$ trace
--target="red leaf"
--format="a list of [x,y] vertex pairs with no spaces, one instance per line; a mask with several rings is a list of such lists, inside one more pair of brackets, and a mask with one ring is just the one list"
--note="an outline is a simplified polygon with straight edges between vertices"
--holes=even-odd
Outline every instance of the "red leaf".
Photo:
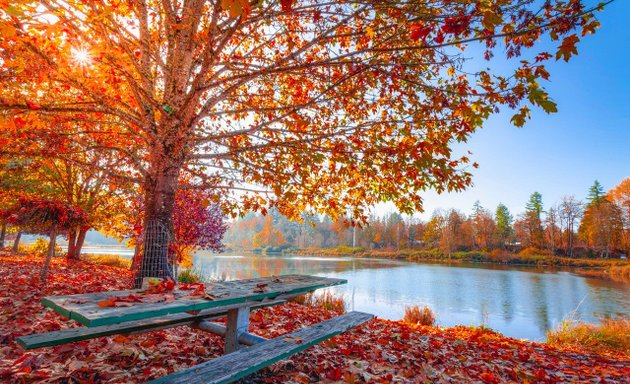
[[283,12],[290,12],[292,11],[293,1],[295,0],[281,0],[280,3],[281,3],[281,7]]
[[441,28],[444,33],[448,33],[452,34],[457,35],[463,34],[469,28],[470,22],[470,16],[462,16],[460,17],[450,17],[445,20],[445,24]]
[[28,100],[26,100],[26,104],[27,104],[29,109],[33,110],[37,110],[41,109],[41,106],[39,104],[32,102]]
[[335,368],[331,369],[326,373],[327,378],[331,380],[341,380],[341,379],[343,376],[340,366]]
[[412,24],[410,27],[411,32],[410,36],[412,40],[416,40],[416,41],[421,39],[423,40],[431,33],[432,29],[430,26],[428,26],[420,24]]
[[481,379],[486,383],[491,384],[495,384],[499,382],[492,372],[485,372],[480,375],[480,379]]

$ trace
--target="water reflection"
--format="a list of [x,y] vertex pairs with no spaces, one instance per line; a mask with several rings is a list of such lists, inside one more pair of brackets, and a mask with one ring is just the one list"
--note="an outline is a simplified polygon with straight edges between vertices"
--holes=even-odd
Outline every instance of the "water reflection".
[[336,293],[343,295],[348,302],[350,309],[371,312],[382,318],[399,319],[403,316],[405,305],[429,305],[437,314],[439,324],[449,326],[458,324],[471,325],[484,324],[509,336],[537,340],[544,340],[545,331],[568,317],[596,323],[599,317],[630,315],[630,286],[601,280],[587,279],[562,270],[548,271],[532,268],[470,265],[452,266],[410,263],[386,260],[343,258],[253,256],[214,256],[201,254],[194,257],[194,265],[206,275],[212,278],[240,279],[245,278],[296,273],[316,275],[347,279],[349,284],[333,288]]

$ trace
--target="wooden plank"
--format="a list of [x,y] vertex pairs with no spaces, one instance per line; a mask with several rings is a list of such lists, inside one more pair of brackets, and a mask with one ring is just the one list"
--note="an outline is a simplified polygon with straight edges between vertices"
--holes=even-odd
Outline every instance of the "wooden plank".
[[373,315],[360,312],[351,312],[349,313],[278,338],[257,344],[192,367],[152,381],[153,384],[176,383],[206,384],[229,383],[253,373],[273,363],[288,357],[307,348],[348,330],[371,319]]
[[[69,318],[91,327],[144,319],[168,315],[175,313],[193,311],[227,305],[252,302],[275,298],[282,295],[295,295],[312,291],[317,289],[346,283],[346,280],[304,275],[289,275],[283,276],[221,282],[209,284],[207,292],[217,297],[213,300],[207,300],[199,296],[191,298],[190,291],[173,290],[174,299],[170,302],[146,303],[136,303],[127,307],[100,307],[96,304],[113,296],[141,295],[140,290],[113,291],[64,296],[46,297],[41,301],[44,305]],[[266,284],[263,291],[255,292],[258,284]]]
[[[212,333],[216,334],[223,337],[226,335],[227,329],[224,325],[212,322],[205,319],[194,325],[196,328]],[[243,345],[250,346],[263,342],[268,341],[268,339],[262,337],[257,335],[245,332],[238,335],[238,342]]]
[[[17,338],[17,342],[23,349],[31,349],[58,345],[105,336],[117,334],[130,334],[187,325],[192,325],[199,321],[214,319],[226,316],[228,311],[237,308],[238,305],[227,306],[208,309],[194,315],[183,313],[174,314],[163,317],[95,327],[83,327],[50,332],[25,336]],[[264,301],[253,305],[251,309],[256,309],[264,307],[277,305],[285,303],[285,300]]]
[[243,334],[248,334],[250,309],[249,307],[241,307],[239,308],[229,310],[227,316],[224,350],[225,355],[234,352],[240,348],[239,338]]

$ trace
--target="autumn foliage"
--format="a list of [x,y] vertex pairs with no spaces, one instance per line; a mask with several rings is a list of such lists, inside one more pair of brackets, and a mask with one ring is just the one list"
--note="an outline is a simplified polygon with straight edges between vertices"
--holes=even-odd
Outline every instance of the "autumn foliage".
[[[64,1],[0,1],[0,49],[4,71],[0,81],[0,147],[4,155],[57,157],[78,164],[86,164],[83,153],[92,149],[113,155],[117,163],[96,166],[106,170],[111,179],[144,187],[143,218],[171,230],[176,195],[186,179],[211,192],[228,212],[265,211],[272,205],[288,216],[296,219],[307,207],[335,218],[348,214],[355,220],[366,222],[370,205],[392,200],[401,212],[421,210],[424,190],[459,191],[471,184],[470,157],[453,153],[451,144],[464,141],[501,107],[515,110],[511,122],[522,127],[534,107],[553,113],[557,107],[542,85],[551,77],[544,64],[550,60],[567,60],[577,53],[577,43],[600,26],[593,14],[597,7],[582,1],[377,1],[307,1],[253,2],[234,0],[68,2]],[[147,265],[166,263],[168,250],[146,246]],[[486,70],[468,58],[473,54],[488,59]],[[547,50],[534,49],[543,40],[552,41]]]
[[37,199],[19,198],[17,204],[1,213],[9,224],[20,227],[29,232],[49,235],[54,226],[59,230],[67,229],[80,224],[86,218],[86,214],[83,210],[62,201]]

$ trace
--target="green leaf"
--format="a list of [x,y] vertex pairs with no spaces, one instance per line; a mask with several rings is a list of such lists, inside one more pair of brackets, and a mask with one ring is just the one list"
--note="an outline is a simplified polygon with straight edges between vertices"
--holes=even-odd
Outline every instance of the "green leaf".
[[539,105],[542,107],[545,112],[550,113],[554,113],[558,112],[557,105],[557,104],[550,100],[546,99],[539,101]]

